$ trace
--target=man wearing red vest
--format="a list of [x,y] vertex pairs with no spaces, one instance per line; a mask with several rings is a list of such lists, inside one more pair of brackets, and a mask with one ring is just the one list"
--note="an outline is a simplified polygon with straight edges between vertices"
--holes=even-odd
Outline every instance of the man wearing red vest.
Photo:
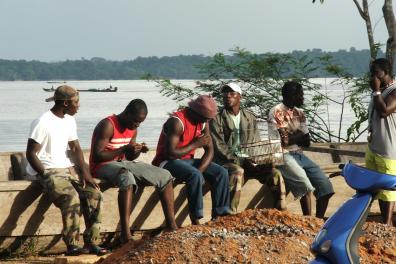
[[137,129],[141,123],[145,120],[148,112],[147,107],[144,101],[140,99],[133,99],[121,114],[109,116],[98,123],[94,131],[92,138],[90,158],[90,166],[91,172],[94,176],[110,182],[119,188],[118,202],[121,226],[121,242],[124,243],[131,239],[131,233],[129,227],[132,205],[133,187],[137,188],[137,184],[151,185],[156,187],[160,192],[160,199],[164,212],[167,225],[167,230],[173,230],[177,229],[174,213],[173,178],[169,172],[163,169],[141,162],[133,161],[139,156],[141,152],[145,153],[149,150],[145,144],[136,143]]
[[[215,100],[211,97],[206,95],[202,95],[197,98],[189,102],[189,106],[172,114],[170,118],[165,123],[159,139],[156,155],[152,163],[157,166],[161,167],[170,171],[173,176],[180,181],[186,182],[187,186],[187,195],[189,207],[189,211],[192,224],[199,224],[199,219],[203,217],[203,199],[202,186],[205,180],[211,185],[212,207],[212,218],[230,214],[229,201],[230,197],[228,171],[221,166],[212,162],[214,152],[211,137],[209,131],[209,120],[215,117],[217,113],[217,106]],[[195,148],[204,148],[204,153],[201,159],[194,159]]]

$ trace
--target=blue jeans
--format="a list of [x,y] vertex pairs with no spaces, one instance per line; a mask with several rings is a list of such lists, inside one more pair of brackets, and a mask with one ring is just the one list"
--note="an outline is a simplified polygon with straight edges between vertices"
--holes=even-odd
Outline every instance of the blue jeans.
[[313,191],[316,198],[317,199],[325,195],[334,194],[333,186],[328,178],[315,163],[302,153],[297,152],[293,153],[284,153],[284,164],[279,166],[278,168],[281,172],[285,182],[286,188],[293,193],[293,196],[298,199],[305,195],[309,192]]
[[187,186],[187,196],[190,214],[192,218],[199,219],[203,217],[203,194],[202,187],[206,179],[211,188],[212,206],[212,218],[219,216],[230,214],[230,208],[229,206],[230,202],[229,179],[227,170],[218,164],[212,162],[202,174],[197,168],[200,163],[201,159],[192,159],[188,160],[169,160],[163,168],[169,171],[176,180],[185,182]]

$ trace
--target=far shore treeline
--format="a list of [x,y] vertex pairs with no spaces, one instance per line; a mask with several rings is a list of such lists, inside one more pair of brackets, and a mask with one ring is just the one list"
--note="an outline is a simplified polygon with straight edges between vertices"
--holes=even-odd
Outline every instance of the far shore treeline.
[[[181,55],[177,56],[153,57],[139,57],[133,60],[117,61],[108,60],[97,57],[89,59],[58,61],[60,62],[47,62],[19,60],[6,60],[0,59],[0,80],[5,81],[26,80],[24,81],[45,80],[125,80],[140,79],[144,76],[150,75],[170,79],[199,79],[203,77],[196,66],[210,61],[212,57],[201,55]],[[319,66],[321,62],[319,58],[325,56],[330,56],[334,62],[346,69],[353,76],[359,77],[367,73],[370,57],[370,53],[369,49],[359,50],[351,48],[348,50],[341,50],[333,52],[327,52],[320,49],[315,49],[303,51],[294,51],[288,54],[297,58],[305,56],[310,59]],[[313,71],[309,77],[332,77],[329,73],[319,68]],[[383,51],[379,51],[378,57],[384,57]],[[234,59],[232,55],[225,57],[228,59]],[[225,78],[231,78],[234,76],[222,76]]]

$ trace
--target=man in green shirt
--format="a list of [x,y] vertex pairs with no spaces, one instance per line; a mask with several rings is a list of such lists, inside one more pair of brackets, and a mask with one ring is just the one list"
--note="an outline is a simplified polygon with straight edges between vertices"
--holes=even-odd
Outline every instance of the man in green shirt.
[[[215,151],[213,161],[224,166],[229,172],[230,178],[231,208],[236,213],[238,207],[242,188],[244,181],[244,175],[250,178],[257,178],[261,183],[266,183],[270,180],[279,187],[283,181],[279,172],[270,165],[266,167],[259,167],[255,164],[240,151],[240,145],[243,144],[258,142],[260,141],[260,136],[256,118],[254,114],[248,110],[241,108],[241,101],[242,89],[235,83],[231,82],[221,87],[221,91],[223,96],[223,100],[224,108],[220,110],[216,117],[211,121],[210,128]],[[281,197],[277,196],[278,205],[274,206],[281,209],[285,209],[284,198],[285,194],[281,195],[282,191],[278,187]]]

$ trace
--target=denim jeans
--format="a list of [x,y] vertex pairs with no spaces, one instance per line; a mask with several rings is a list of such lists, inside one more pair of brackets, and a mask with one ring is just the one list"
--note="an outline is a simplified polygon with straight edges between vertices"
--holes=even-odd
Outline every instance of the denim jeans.
[[333,187],[330,181],[317,165],[305,155],[301,153],[296,152],[284,153],[284,164],[278,167],[282,174],[286,185],[287,189],[292,192],[295,198],[298,199],[305,195],[309,192],[313,191],[316,198],[317,199],[323,196],[335,193],[334,192]]
[[196,219],[203,218],[203,192],[202,188],[205,180],[208,182],[211,188],[212,206],[212,218],[219,216],[230,214],[230,206],[229,177],[226,169],[212,161],[205,171],[202,174],[197,168],[201,161],[200,159],[191,159],[189,160],[170,160],[165,164],[163,168],[171,172],[172,176],[178,180],[186,183],[187,187],[187,194],[190,216]]

